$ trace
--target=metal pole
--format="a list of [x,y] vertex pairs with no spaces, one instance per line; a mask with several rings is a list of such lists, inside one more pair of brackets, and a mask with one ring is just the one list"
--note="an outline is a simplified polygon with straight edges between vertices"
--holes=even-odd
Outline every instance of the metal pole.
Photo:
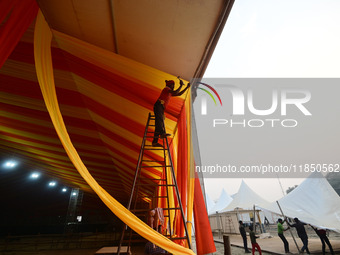
[[255,205],[253,205],[253,229],[256,234],[256,216]]
[[[293,234],[290,228],[289,229],[290,233],[293,239],[295,244],[298,251],[299,252],[300,251],[297,243],[294,236],[293,235]],[[285,216],[281,207],[278,201],[276,201],[277,204],[280,210],[283,217],[285,218]]]

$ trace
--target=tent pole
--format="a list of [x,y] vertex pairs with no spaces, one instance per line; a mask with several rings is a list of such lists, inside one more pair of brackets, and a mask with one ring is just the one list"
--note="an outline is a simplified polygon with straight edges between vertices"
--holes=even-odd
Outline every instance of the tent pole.
[[256,234],[256,218],[255,205],[253,205],[253,229]]
[[[290,233],[293,239],[295,244],[298,251],[299,253],[300,251],[298,245],[294,236],[293,235],[293,234],[290,228],[289,229]],[[286,218],[278,201],[276,201],[277,204],[280,210],[283,217]]]
[[262,225],[262,221],[261,220],[259,211],[257,209],[256,214],[259,222],[260,228],[261,233],[264,233],[265,232],[263,226]]

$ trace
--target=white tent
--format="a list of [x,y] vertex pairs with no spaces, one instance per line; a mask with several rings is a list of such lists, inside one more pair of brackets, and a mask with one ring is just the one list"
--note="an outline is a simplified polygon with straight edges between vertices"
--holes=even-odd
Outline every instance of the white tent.
[[[340,232],[340,198],[339,196],[321,173],[315,172],[303,181],[300,185],[287,195],[279,200],[278,201],[285,215],[292,218],[298,217],[302,221],[309,224],[323,228],[325,228]],[[278,206],[276,202],[275,202],[264,208],[276,213],[281,214]]]
[[216,212],[220,212],[220,210],[224,209],[226,207],[231,203],[232,199],[228,193],[223,189],[218,200],[214,206],[209,210],[209,214],[215,214]]
[[215,202],[211,199],[209,195],[206,193],[206,200],[207,212],[209,213],[210,210],[215,206]]
[[232,211],[233,210],[237,208],[249,210],[253,209],[253,205],[260,207],[267,208],[265,207],[269,205],[269,202],[264,199],[257,194],[242,180],[242,182],[238,191],[234,196],[232,201],[230,202],[228,206],[224,207],[220,212]]

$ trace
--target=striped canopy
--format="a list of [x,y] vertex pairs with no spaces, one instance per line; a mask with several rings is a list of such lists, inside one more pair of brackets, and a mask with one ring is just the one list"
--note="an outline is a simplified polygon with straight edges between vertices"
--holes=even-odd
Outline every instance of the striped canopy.
[[[52,35],[52,43],[50,49],[54,76],[45,79],[54,82],[58,106],[71,143],[92,177],[111,196],[124,205],[130,196],[131,188],[146,122],[156,100],[165,84],[164,80],[175,80],[178,74],[189,80],[202,75],[231,6],[229,1],[184,1],[180,3],[173,1],[164,1],[160,4],[153,1],[78,1],[66,0],[44,1],[24,0],[5,0],[0,2],[0,123],[1,127],[0,140],[0,157],[15,157],[72,187],[78,187],[87,192],[93,193],[93,187],[83,178],[74,162],[70,160],[67,150],[51,114],[58,113],[57,109],[47,108],[48,103],[42,94],[42,82],[36,76],[43,73],[50,60],[43,53],[37,64],[37,47],[34,51],[34,42],[46,45],[44,36],[34,38],[37,12],[40,6],[42,12],[41,16]],[[170,140],[182,201],[190,214],[194,197],[194,189],[200,189],[189,176],[192,172],[193,160],[190,147],[190,113],[191,98],[189,92],[177,98],[172,98],[167,110],[165,123],[167,132],[173,134]],[[162,176],[162,170],[158,168],[146,168],[142,175],[153,179]],[[156,152],[147,152],[147,159],[161,160],[161,154]],[[143,192],[151,194],[155,191],[149,188]]]

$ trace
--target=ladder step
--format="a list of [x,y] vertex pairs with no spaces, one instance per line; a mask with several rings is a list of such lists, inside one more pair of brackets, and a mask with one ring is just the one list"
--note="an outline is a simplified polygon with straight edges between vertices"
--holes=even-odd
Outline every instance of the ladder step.
[[140,180],[144,180],[157,181],[166,181],[166,179],[162,179],[148,178],[140,178]]
[[156,163],[159,162],[157,163],[164,162],[166,161],[162,160],[164,161],[150,160],[142,160],[142,162],[152,162]]
[[157,198],[167,198],[167,196],[153,196],[149,195],[151,196],[142,196],[142,198],[150,198],[148,197]]
[[155,166],[140,166],[140,168],[148,168],[161,167],[171,167],[171,165],[164,165],[166,166],[162,165],[159,165]]
[[174,184],[165,184],[151,183],[140,183],[135,185],[142,186],[166,186],[173,187],[176,185]]
[[162,147],[151,147],[149,148],[144,148],[144,150],[168,150]]

